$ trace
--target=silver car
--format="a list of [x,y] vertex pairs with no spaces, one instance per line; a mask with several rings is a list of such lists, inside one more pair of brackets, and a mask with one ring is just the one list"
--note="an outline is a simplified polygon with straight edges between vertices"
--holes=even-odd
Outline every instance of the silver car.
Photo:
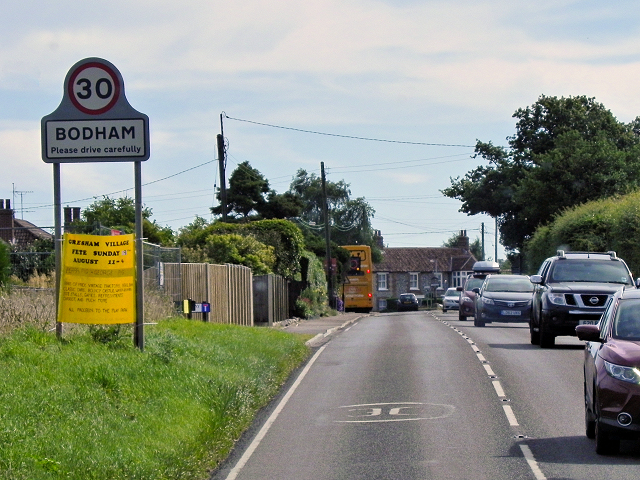
[[443,313],[445,313],[449,310],[459,310],[459,305],[461,292],[454,288],[449,288],[445,293],[443,300]]

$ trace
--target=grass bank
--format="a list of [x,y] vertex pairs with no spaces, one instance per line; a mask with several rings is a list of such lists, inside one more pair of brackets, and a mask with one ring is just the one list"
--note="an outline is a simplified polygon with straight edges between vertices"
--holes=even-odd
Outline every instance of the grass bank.
[[248,427],[256,411],[267,403],[290,374],[309,354],[304,338],[276,330],[220,325],[176,319],[147,327],[145,352],[135,349],[130,335],[107,329],[81,333],[59,342],[53,334],[31,327],[14,331],[0,340],[0,477],[5,480],[47,479],[86,480],[206,479],[210,470],[225,457],[242,431]]

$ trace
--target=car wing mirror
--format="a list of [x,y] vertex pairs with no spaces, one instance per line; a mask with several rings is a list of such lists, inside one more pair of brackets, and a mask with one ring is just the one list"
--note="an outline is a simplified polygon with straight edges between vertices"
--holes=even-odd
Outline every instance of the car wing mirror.
[[530,279],[531,283],[536,284],[542,284],[542,276],[540,275],[531,275]]
[[457,289],[455,290],[459,291],[463,291],[463,287],[461,286],[459,286],[455,288]]
[[478,288],[474,288],[472,291],[477,294],[481,293],[480,292],[480,289]]
[[635,283],[636,288],[640,288],[640,277],[638,278],[636,278]]
[[603,343],[603,340],[600,335],[600,329],[598,325],[586,324],[588,325],[578,325],[575,329],[578,338],[583,341],[591,341],[596,342]]

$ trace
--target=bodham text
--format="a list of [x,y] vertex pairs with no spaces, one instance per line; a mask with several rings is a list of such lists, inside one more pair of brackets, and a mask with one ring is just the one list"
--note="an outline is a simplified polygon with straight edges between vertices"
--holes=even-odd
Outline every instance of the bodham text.
[[127,126],[122,126],[120,131],[114,126],[112,126],[107,134],[107,127],[97,127],[93,128],[89,127],[71,127],[67,129],[63,127],[58,127],[55,129],[56,135],[56,140],[61,141],[69,139],[70,140],[91,140],[95,138],[97,140],[101,139],[105,140],[120,139],[124,139],[128,138],[135,139],[135,126],[125,127]]

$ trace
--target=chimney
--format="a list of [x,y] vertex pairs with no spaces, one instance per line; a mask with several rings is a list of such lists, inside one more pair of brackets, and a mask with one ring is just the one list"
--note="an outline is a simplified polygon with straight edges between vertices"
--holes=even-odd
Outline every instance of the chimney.
[[64,207],[64,229],[70,233],[73,233],[75,229],[72,225],[73,222],[80,219],[80,207]]
[[458,248],[460,248],[468,252],[470,248],[469,238],[468,238],[466,230],[461,230],[459,235],[457,244]]
[[0,239],[1,239],[8,243],[12,243],[14,239],[14,213],[11,208],[11,203],[9,199],[4,200],[0,200]]
[[374,230],[374,241],[377,246],[381,249],[384,249],[383,236],[382,238],[381,231],[379,230]]

